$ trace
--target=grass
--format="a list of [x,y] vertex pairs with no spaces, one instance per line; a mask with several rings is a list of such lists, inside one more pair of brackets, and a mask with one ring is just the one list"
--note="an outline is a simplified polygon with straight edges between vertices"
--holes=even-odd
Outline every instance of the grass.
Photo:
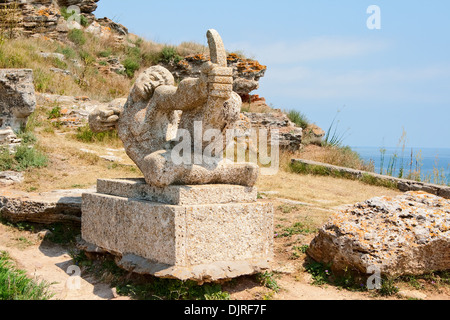
[[106,280],[116,287],[118,295],[128,296],[136,300],[230,300],[230,294],[223,291],[221,285],[216,283],[200,285],[193,281],[183,281],[171,279],[162,279],[150,276],[132,276],[117,266],[112,258],[107,256],[97,260],[90,260],[83,251],[71,253],[76,264],[100,280]]
[[0,170],[5,171],[19,171],[17,172],[25,171],[32,168],[42,168],[47,166],[49,162],[48,157],[40,150],[35,147],[23,143],[19,146],[18,146],[15,153],[11,153],[8,148],[3,148],[0,152]]
[[[68,34],[69,41],[65,43],[32,38],[26,38],[10,39],[6,36],[0,43],[0,68],[26,68],[34,70],[34,83],[36,92],[75,96],[88,96],[93,99],[105,102],[128,95],[137,73],[165,59],[177,61],[186,53],[200,53],[204,52],[204,46],[193,43],[185,43],[174,48],[176,53],[166,45],[143,40],[130,34],[123,44],[117,44],[113,38],[99,38],[82,30],[72,29]],[[115,73],[103,74],[100,70],[99,62],[107,57],[114,57],[119,59],[126,68],[126,72],[122,75]],[[39,52],[61,53],[65,56],[65,60],[61,61],[57,59],[47,59],[40,56]],[[59,68],[70,71],[72,76],[54,73],[50,68]],[[135,47],[129,47],[126,42],[131,43]]]
[[303,234],[307,234],[316,233],[318,229],[313,229],[301,222],[298,222],[292,225],[293,226],[283,228],[280,232],[277,232],[277,237],[290,237],[294,235]]
[[48,289],[49,285],[45,282],[37,282],[27,277],[26,272],[16,268],[13,263],[7,252],[2,251],[0,254],[0,300],[48,300],[52,298],[53,294],[50,293]]
[[100,133],[95,133],[90,130],[89,125],[85,125],[85,126],[78,128],[76,133],[74,136],[78,141],[86,143],[100,143],[107,144],[110,146],[116,145],[114,146],[120,145],[121,141],[118,135],[117,131],[111,131]]
[[298,111],[295,110],[291,110],[287,112],[287,115],[290,121],[297,125],[299,127],[300,127],[305,130],[309,125],[310,123],[306,116],[302,113]]
[[263,286],[274,291],[275,292],[279,292],[280,290],[281,289],[276,280],[276,274],[272,272],[266,271],[267,272],[257,274],[256,278],[259,283]]
[[77,29],[70,29],[68,33],[68,39],[76,45],[79,46],[83,46],[85,43],[86,45],[87,40],[83,30]]

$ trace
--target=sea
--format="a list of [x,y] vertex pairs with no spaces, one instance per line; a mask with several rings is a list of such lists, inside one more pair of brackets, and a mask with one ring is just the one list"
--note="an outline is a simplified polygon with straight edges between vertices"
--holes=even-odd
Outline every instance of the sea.
[[[363,147],[351,147],[351,149],[357,152],[364,161],[373,161],[376,173],[381,173],[386,174],[390,171],[392,176],[399,176],[400,168],[404,167],[404,179],[411,172],[420,170],[421,181],[440,184],[450,184],[450,148],[405,148],[401,147],[397,148]],[[393,159],[396,159],[394,169],[391,171],[389,165],[393,163]]]

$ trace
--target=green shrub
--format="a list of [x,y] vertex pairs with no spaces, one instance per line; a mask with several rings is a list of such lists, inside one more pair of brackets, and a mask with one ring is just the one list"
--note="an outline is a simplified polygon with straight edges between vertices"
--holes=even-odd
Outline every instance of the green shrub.
[[174,47],[165,46],[161,51],[160,56],[160,62],[168,63],[172,63],[172,62],[176,64],[183,60],[183,56],[182,58],[178,53],[176,48]]
[[48,115],[48,119],[57,119],[61,117],[61,107],[57,106],[55,107],[50,111],[49,111]]
[[378,291],[378,293],[382,296],[391,296],[396,294],[399,292],[399,288],[396,286],[395,279],[391,278],[385,278],[387,279],[383,279],[381,287]]
[[83,27],[87,27],[89,25],[89,21],[88,20],[84,15],[80,15],[80,23]]
[[48,159],[46,155],[40,151],[36,149],[25,144],[23,144],[18,147],[14,156],[16,163],[14,169],[18,171],[23,171],[30,168],[40,168],[48,166]]
[[112,54],[112,50],[113,49],[109,48],[103,51],[98,52],[98,57],[101,57],[106,58],[111,56]]
[[5,148],[0,148],[0,171],[7,171],[12,170],[12,169],[14,165],[14,158],[9,151],[9,149]]
[[34,144],[37,142],[37,138],[33,132],[25,129],[18,133],[17,136],[20,140],[21,138],[22,144],[24,144],[29,145]]
[[59,47],[57,51],[57,52],[62,54],[68,59],[75,59],[77,56],[77,52],[73,49],[70,47],[63,47],[65,48]]
[[83,31],[79,29],[70,29],[68,33],[68,39],[75,44],[81,46],[85,44],[87,40],[85,36]]
[[311,263],[307,264],[305,268],[308,273],[310,273],[313,279],[313,284],[316,285],[323,285],[327,283],[329,283],[331,275],[331,265],[325,265],[321,263],[315,262],[309,262]]
[[141,54],[141,50],[138,46],[133,48],[129,48],[127,51],[127,55],[125,59],[122,62],[126,70],[125,72],[128,77],[131,78],[134,76],[135,72],[139,70],[141,67],[142,59],[143,61]]
[[122,63],[125,68],[126,71],[125,72],[127,76],[131,78],[134,76],[135,72],[139,70],[141,65],[140,64],[139,60],[138,60],[133,57],[127,57]]

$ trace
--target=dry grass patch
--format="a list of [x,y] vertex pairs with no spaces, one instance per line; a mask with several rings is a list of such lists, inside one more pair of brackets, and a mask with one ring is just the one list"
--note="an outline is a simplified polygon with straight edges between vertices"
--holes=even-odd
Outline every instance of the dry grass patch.
[[268,195],[272,198],[284,198],[312,204],[324,208],[330,208],[347,204],[352,204],[363,201],[378,196],[394,196],[401,193],[398,191],[381,187],[367,185],[362,182],[323,176],[302,175],[280,171],[276,176],[261,176],[258,181],[257,186],[260,191],[278,191],[277,195]]
[[[98,178],[129,178],[141,177],[142,175],[138,169],[126,155],[124,151],[118,152],[121,158],[125,160],[123,163],[114,163],[101,159],[99,155],[108,153],[108,145],[87,144],[76,141],[63,135],[54,134],[56,135],[47,134],[38,136],[42,150],[46,153],[49,159],[49,164],[46,168],[30,170],[25,173],[25,182],[19,186],[23,191],[44,192],[60,189],[83,188],[88,188],[96,184]],[[81,149],[91,150],[99,154],[81,151]]]

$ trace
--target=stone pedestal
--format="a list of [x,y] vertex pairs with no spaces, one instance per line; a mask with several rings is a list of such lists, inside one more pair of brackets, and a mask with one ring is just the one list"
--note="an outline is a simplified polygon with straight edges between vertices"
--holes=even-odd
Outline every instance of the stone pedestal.
[[273,256],[273,208],[271,204],[257,202],[257,193],[256,188],[230,185],[170,186],[166,188],[158,188],[147,185],[143,179],[122,179],[120,180],[98,180],[97,193],[83,195],[82,212],[82,237],[85,241],[117,256],[118,265],[133,272],[183,280],[212,281],[257,273],[269,268],[269,264]]

